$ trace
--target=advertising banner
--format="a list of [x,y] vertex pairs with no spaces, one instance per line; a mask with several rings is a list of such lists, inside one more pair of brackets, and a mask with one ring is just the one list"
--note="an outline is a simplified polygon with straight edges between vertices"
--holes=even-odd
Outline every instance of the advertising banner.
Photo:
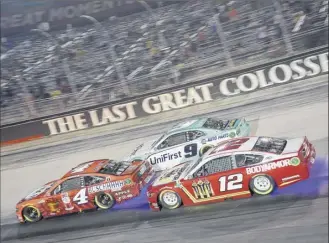
[[[41,23],[49,23],[50,30],[65,29],[67,24],[72,24],[74,27],[89,24],[91,23],[79,17],[82,15],[89,15],[96,18],[99,21],[105,20],[112,16],[120,17],[146,10],[139,2],[132,0],[1,0],[1,36],[8,36],[14,34],[19,34],[30,31],[30,29],[36,28]],[[156,7],[158,3],[154,0],[147,0],[146,2],[152,7]],[[179,1],[164,1],[164,5],[174,3]]]

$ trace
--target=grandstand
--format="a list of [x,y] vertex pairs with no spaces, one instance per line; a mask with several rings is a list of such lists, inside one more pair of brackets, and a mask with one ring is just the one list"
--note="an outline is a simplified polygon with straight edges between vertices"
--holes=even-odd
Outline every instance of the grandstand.
[[[31,32],[23,36],[13,37],[2,37],[1,54],[1,123],[6,124],[34,117],[38,117],[119,99],[185,81],[191,77],[223,68],[229,65],[238,66],[248,62],[269,59],[328,44],[328,1],[319,0],[309,1],[286,0],[276,1],[239,0],[233,1],[212,1],[190,0],[155,8],[151,12],[145,11],[123,17],[111,17],[101,22],[101,26],[91,24],[77,27],[69,25],[63,30],[48,30],[52,38],[48,38],[36,32]],[[233,63],[228,62],[226,51],[228,51]],[[126,82],[128,90],[124,89]]]

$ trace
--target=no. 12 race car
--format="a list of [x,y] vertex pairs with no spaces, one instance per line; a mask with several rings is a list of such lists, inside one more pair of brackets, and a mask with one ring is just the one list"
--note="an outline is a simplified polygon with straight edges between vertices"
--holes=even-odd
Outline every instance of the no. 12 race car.
[[17,217],[20,222],[38,222],[41,218],[45,218],[80,212],[93,209],[110,209],[116,202],[119,203],[139,195],[142,188],[153,177],[151,167],[148,162],[137,161],[133,162],[122,162],[104,159],[105,160],[97,160],[83,163],[74,168],[64,175],[61,179],[50,182],[31,193],[19,202],[16,206],[16,213]]
[[193,119],[182,122],[176,125],[156,140],[148,141],[138,146],[128,158],[129,160],[140,159],[149,161],[154,171],[161,171],[170,168],[187,160],[191,161],[195,161],[211,147],[221,141],[236,137],[250,136],[250,125],[243,119],[222,120],[213,118],[200,118],[198,119]]
[[151,209],[157,211],[162,208],[173,209],[180,207],[182,205],[186,206],[221,201],[228,199],[237,199],[250,197],[255,194],[262,195],[266,195],[271,194],[276,187],[281,188],[306,179],[309,177],[309,169],[315,161],[316,152],[313,146],[306,138],[284,139],[265,137],[247,137],[243,138],[237,138],[222,142],[208,151],[197,161],[193,163],[183,163],[165,171],[148,187],[148,198]]

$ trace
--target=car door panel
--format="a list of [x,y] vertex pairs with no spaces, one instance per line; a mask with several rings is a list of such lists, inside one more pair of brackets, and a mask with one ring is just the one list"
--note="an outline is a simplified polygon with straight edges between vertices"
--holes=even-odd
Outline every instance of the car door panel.
[[188,142],[167,148],[160,150],[153,154],[148,157],[148,160],[152,166],[155,171],[158,171],[173,167],[188,160],[193,161],[199,158],[199,150],[201,147],[201,142],[197,140],[189,142]]

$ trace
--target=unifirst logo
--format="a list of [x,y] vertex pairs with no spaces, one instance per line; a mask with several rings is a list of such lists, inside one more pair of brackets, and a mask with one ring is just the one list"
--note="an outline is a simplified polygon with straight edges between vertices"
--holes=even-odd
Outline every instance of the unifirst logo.
[[157,163],[162,163],[168,161],[180,158],[182,157],[181,151],[174,153],[166,153],[158,156],[150,157],[149,160],[152,165],[159,164]]

